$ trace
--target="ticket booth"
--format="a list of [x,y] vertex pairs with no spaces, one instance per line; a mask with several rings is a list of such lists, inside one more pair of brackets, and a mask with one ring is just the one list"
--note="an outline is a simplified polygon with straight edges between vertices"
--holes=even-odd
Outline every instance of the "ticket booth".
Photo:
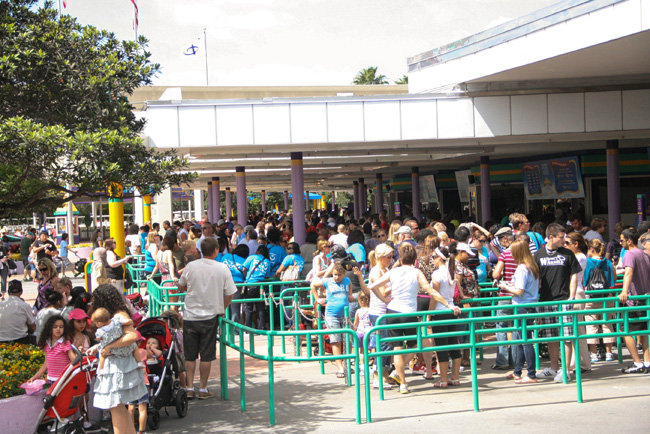
[[[54,213],[56,233],[56,243],[60,245],[61,239],[61,234],[65,232],[69,233],[67,229],[67,211],[66,206],[62,206],[64,207],[57,208]],[[79,227],[78,220],[79,212],[73,203],[72,207],[73,209],[73,215],[72,219],[73,229],[70,238],[68,242],[71,244],[77,244],[80,242],[79,231]]]

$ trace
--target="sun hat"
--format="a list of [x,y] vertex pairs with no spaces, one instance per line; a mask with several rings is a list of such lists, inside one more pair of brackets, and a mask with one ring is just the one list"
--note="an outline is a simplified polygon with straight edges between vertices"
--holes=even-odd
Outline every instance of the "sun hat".
[[87,314],[84,310],[79,308],[75,308],[69,313],[68,320],[82,320],[87,319],[89,318]]

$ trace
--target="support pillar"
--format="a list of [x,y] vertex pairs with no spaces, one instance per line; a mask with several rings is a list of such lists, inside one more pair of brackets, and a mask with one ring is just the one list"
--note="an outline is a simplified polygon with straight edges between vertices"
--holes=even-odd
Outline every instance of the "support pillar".
[[230,187],[227,187],[225,192],[226,210],[226,218],[229,222],[232,221],[232,200],[231,191]]
[[151,209],[151,195],[147,194],[142,197],[143,203],[143,214],[144,224],[152,224]]
[[357,217],[357,220],[361,218],[366,209],[367,200],[366,202],[365,199],[365,183],[364,178],[359,178],[359,187],[358,191],[359,201],[359,213]]
[[212,181],[208,181],[207,193],[208,201],[207,211],[208,219],[209,222],[215,224],[213,212],[213,208]]
[[307,210],[308,212],[311,208],[310,203],[310,195],[309,191],[305,191],[306,212]]
[[289,208],[289,198],[288,191],[284,191],[284,211],[285,213],[288,212]]
[[144,223],[144,202],[142,197],[139,191],[135,188],[133,198],[133,218],[134,223],[141,227]]
[[111,183],[108,188],[109,206],[110,237],[115,240],[115,252],[121,257],[125,257],[124,215],[123,192],[122,185],[115,183]]
[[419,180],[419,167],[412,167],[412,210],[414,218],[419,221],[421,217],[420,187]]
[[242,227],[246,226],[247,222],[247,205],[245,173],[245,168],[241,166],[236,167],[237,209],[237,221]]
[[382,173],[377,173],[376,176],[376,211],[378,214],[382,212],[384,208],[383,191],[383,177]]
[[[98,215],[97,214],[96,203],[93,201],[91,201],[91,208],[92,222],[93,222],[91,226],[95,227],[97,220]],[[34,220],[33,227],[37,229],[36,217],[36,213],[33,213],[33,222]],[[87,230],[89,229],[91,228],[87,228]]]
[[293,219],[294,241],[300,245],[304,244],[306,239],[305,219],[304,188],[303,157],[301,152],[291,152],[291,168],[293,212]]
[[490,178],[490,173],[489,156],[482,156],[480,160],[481,186],[481,220],[479,220],[480,224],[483,224],[487,221],[492,219],[491,212],[491,201]]
[[201,221],[203,212],[203,191],[200,189],[194,189],[193,193],[194,199],[194,218],[197,222]]
[[606,145],[607,173],[608,216],[609,238],[611,240],[615,238],[614,229],[616,224],[621,221],[620,200],[620,179],[619,156],[619,140],[607,140]]
[[355,219],[358,218],[359,212],[359,185],[358,181],[353,181],[353,215]]
[[332,200],[331,207],[331,212],[334,213],[336,212],[336,192],[332,190],[331,195]]
[[158,215],[157,217],[159,222],[166,220],[172,221],[173,214],[172,201],[172,187],[170,186],[162,191],[156,198]]
[[261,192],[261,201],[262,213],[265,214],[266,214],[266,192],[267,191],[263,190]]
[[214,220],[217,221],[221,218],[221,214],[220,191],[220,177],[212,177],[212,184],[213,206],[213,210]]

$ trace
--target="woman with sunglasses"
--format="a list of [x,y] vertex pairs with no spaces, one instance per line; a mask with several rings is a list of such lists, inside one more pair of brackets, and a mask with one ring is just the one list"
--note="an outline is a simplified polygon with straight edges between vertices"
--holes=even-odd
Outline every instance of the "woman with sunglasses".
[[307,277],[307,279],[313,282],[322,279],[331,264],[331,259],[327,257],[330,252],[333,245],[327,240],[320,240],[317,245],[317,254],[314,256],[312,269],[310,273]]
[[487,246],[490,240],[489,236],[479,230],[475,230],[472,236],[471,248],[472,246],[478,250],[478,257],[480,264],[477,269],[477,275],[479,283],[487,282],[488,277],[491,273],[491,270],[489,266],[489,252]]
[[37,266],[39,272],[41,276],[41,280],[38,286],[38,295],[35,304],[36,311],[39,311],[47,305],[47,296],[49,292],[54,292],[59,280],[55,265],[49,258],[43,258],[38,261]]

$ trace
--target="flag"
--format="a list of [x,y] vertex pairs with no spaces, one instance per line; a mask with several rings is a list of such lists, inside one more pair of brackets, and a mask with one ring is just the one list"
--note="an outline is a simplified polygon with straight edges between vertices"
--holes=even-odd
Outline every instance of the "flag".
[[134,9],[134,30],[138,31],[137,30],[139,24],[138,13],[139,12],[137,4],[137,0],[131,0],[132,5],[133,3]]
[[195,56],[203,53],[199,52],[203,50],[203,36],[201,36],[197,38],[183,50],[183,55],[186,56]]
[[63,7],[66,8],[67,8],[67,0],[63,0]]

